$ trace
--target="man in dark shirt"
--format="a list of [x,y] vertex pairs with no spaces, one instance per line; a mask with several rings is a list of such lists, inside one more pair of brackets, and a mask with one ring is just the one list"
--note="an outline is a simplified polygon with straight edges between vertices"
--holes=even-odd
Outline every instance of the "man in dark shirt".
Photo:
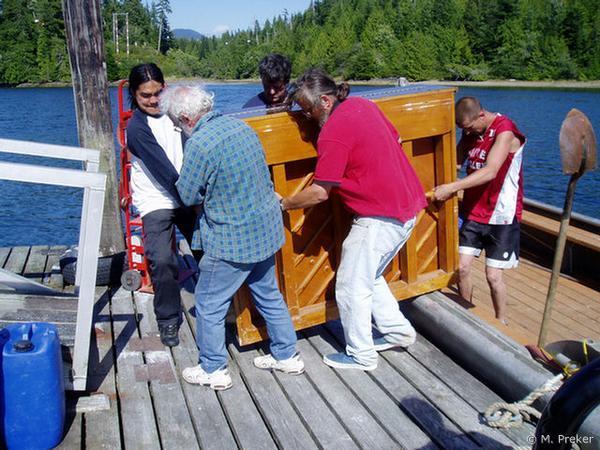
[[268,108],[282,106],[287,94],[287,86],[290,80],[291,72],[291,63],[288,58],[279,54],[269,54],[263,58],[259,66],[259,72],[263,87],[263,91],[247,101],[243,108],[262,107]]

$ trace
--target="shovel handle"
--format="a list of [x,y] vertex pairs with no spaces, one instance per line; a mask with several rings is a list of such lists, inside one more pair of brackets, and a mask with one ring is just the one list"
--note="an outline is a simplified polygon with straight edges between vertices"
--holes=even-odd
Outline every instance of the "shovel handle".
[[582,173],[576,173],[571,176],[569,181],[559,232],[557,239],[551,277],[545,305],[538,341],[538,346],[543,347],[547,340],[548,328],[555,298],[557,284],[560,274],[567,234],[572,208],[576,184]]

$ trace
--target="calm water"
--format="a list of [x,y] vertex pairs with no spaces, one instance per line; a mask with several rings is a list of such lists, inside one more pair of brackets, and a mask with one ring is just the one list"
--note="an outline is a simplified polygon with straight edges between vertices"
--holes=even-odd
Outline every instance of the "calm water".
[[[537,90],[531,89],[483,89],[461,88],[456,96],[473,95],[479,97],[487,110],[503,112],[514,120],[529,140],[525,150],[525,196],[562,208],[568,176],[562,175],[558,139],[561,122],[571,108],[578,108],[586,114],[600,134],[600,91]],[[72,244],[77,242],[82,193],[79,189],[0,181],[0,247],[22,245],[49,244]],[[0,89],[0,138],[15,139],[66,145],[78,145],[72,88],[35,89]],[[600,170],[584,175],[578,182],[574,211],[600,219]],[[258,91],[258,84],[220,84],[206,86],[216,94],[216,107],[225,110],[237,108]],[[0,154],[0,160],[56,165],[56,160]],[[110,94],[114,106],[113,117],[116,124],[116,88]],[[78,167],[78,163],[60,161],[63,167]],[[353,87],[354,92],[373,88]]]

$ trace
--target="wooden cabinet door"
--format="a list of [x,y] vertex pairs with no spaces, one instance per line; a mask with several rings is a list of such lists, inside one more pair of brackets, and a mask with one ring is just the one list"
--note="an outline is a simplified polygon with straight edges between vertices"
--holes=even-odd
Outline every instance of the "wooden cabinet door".
[[[338,317],[334,296],[335,270],[338,264],[342,243],[348,232],[351,219],[334,192],[328,201],[311,208],[283,213],[286,241],[276,258],[279,286],[286,300],[296,330],[304,329]],[[456,171],[454,116],[454,89],[439,90],[392,96],[374,100],[397,128],[403,140],[403,146],[426,191],[431,190],[435,185],[454,180]],[[457,266],[457,237],[456,200],[452,199],[441,205],[431,205],[419,214],[412,236],[387,269],[386,277],[395,296],[401,300],[444,287],[451,281]],[[245,119],[255,129],[264,147],[276,191],[285,197],[298,192],[312,182],[316,159],[315,143],[318,130],[299,113],[281,113]],[[248,290],[244,287],[235,296],[234,303],[239,343],[245,345],[267,338],[264,322],[253,306]]]

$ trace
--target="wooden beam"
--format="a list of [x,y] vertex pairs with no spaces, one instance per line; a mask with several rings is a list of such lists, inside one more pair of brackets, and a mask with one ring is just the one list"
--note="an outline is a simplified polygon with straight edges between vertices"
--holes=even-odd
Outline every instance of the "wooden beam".
[[80,146],[100,150],[100,171],[107,174],[106,194],[104,202],[100,252],[103,255],[113,254],[124,250],[124,244],[118,199],[114,138],[111,115],[101,17],[101,0],[63,0],[62,4],[71,69]]

